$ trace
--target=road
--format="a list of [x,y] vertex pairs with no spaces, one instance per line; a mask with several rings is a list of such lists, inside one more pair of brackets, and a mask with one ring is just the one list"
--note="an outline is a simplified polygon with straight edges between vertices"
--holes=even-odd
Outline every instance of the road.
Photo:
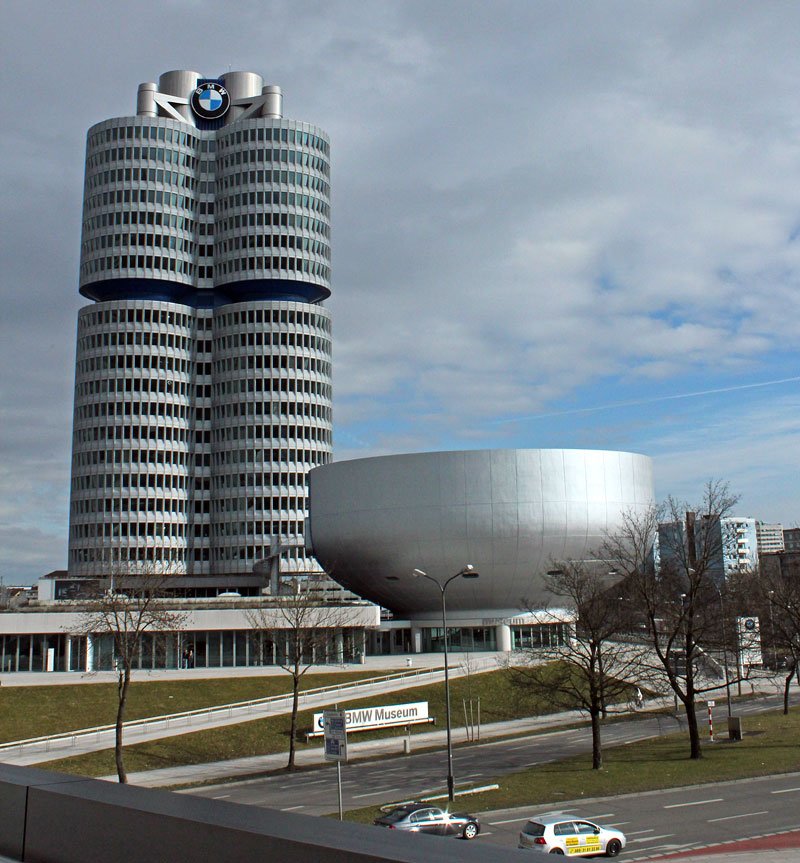
[[[345,765],[342,770],[342,792],[344,809],[352,809],[406,799],[415,799],[443,792],[445,785],[446,764],[444,748],[435,751]],[[480,785],[519,770],[591,751],[591,738],[587,727],[548,732],[527,737],[454,748],[453,770],[457,788],[470,784]],[[314,815],[329,814],[337,810],[336,768],[332,763],[321,767],[288,775],[284,773],[273,774],[259,779],[213,787],[192,789],[190,793],[247,804],[277,808]],[[680,730],[675,719],[662,717],[635,721],[623,721],[610,724],[603,728],[603,746],[608,747],[650,738]],[[778,707],[780,698],[773,696],[736,705],[737,715],[746,715]]]
[[480,841],[516,848],[518,833],[529,815],[562,812],[620,828],[629,840],[623,857],[630,861],[762,835],[800,829],[800,773],[781,776],[743,780],[640,794],[601,798],[588,802],[576,801],[560,804],[558,808],[542,807],[535,811],[518,809],[492,812],[483,817]]

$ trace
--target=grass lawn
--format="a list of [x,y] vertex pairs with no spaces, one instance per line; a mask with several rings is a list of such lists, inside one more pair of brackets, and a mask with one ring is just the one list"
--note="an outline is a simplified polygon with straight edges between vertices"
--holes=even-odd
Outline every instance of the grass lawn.
[[[125,763],[129,772],[266,754],[288,752],[289,715],[206,730],[125,747]],[[464,726],[464,700],[481,698],[481,723],[488,723],[547,713],[552,709],[547,702],[528,699],[511,682],[508,671],[502,669],[451,680],[451,700],[453,727]],[[360,706],[429,701],[429,715],[436,717],[440,726],[444,723],[445,708],[443,686],[440,682],[339,704],[349,709]],[[52,769],[93,776],[115,773],[112,749],[38,765]],[[365,740],[397,735],[397,728],[371,732],[359,732],[357,740]],[[299,727],[303,732],[311,728],[313,714],[317,709],[299,713]],[[319,748],[321,744],[318,738],[309,743],[298,742],[298,750],[308,746]],[[431,730],[429,725],[412,726],[412,734]],[[324,675],[333,684],[332,675]],[[198,686],[204,681],[197,681],[191,685]]]
[[[83,684],[0,688],[0,742],[4,742],[111,724],[115,722],[117,698],[115,682]],[[130,720],[179,712],[281,694],[291,691],[291,677],[287,674],[213,679],[185,679],[131,683],[126,718]],[[304,676],[301,685],[303,689],[317,688],[377,675],[362,670],[355,672],[314,674],[310,672]]]
[[[786,716],[774,713],[746,717],[745,736],[740,743],[721,742],[703,745],[703,758],[694,762],[688,758],[688,734],[682,733],[606,749],[603,770],[593,771],[589,754],[554,763],[542,765],[496,779],[500,790],[460,797],[456,805],[458,809],[476,812],[564,801],[706,783],[800,770],[800,709]],[[370,823],[378,813],[375,807],[349,811],[346,819]]]

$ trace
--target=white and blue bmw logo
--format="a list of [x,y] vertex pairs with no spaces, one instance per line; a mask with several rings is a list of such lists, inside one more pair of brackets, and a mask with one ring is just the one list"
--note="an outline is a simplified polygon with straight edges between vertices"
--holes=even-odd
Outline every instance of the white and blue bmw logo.
[[207,82],[200,85],[192,94],[190,101],[191,108],[195,115],[204,119],[216,119],[222,117],[229,109],[231,100],[228,91],[221,85],[214,82]]

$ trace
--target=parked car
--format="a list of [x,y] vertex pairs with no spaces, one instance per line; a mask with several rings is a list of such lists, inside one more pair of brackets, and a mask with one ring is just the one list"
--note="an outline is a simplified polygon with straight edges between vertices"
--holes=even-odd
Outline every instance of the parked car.
[[436,835],[458,836],[468,840],[474,839],[480,832],[480,822],[476,816],[463,813],[452,813],[424,803],[411,803],[394,808],[374,821],[374,825],[410,832],[418,832]]
[[617,856],[626,844],[626,839],[622,831],[601,826],[589,821],[560,815],[529,818],[520,834],[518,848],[523,849],[536,850],[552,854],[575,856],[588,856],[602,854],[611,857]]

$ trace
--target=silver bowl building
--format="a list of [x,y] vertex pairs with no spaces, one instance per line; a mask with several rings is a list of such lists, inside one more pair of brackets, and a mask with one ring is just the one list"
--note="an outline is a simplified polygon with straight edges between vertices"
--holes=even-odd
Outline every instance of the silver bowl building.
[[591,450],[527,449],[436,452],[396,455],[335,462],[310,471],[308,541],[319,563],[342,585],[409,621],[412,650],[436,649],[435,633],[425,632],[441,621],[441,598],[434,584],[411,574],[417,568],[441,582],[470,563],[480,573],[477,579],[457,579],[446,591],[448,623],[460,628],[472,649],[507,649],[524,644],[532,618],[522,610],[547,605],[543,578],[555,559],[593,560],[605,535],[618,527],[625,512],[640,512],[654,504],[652,461],[636,453]]

